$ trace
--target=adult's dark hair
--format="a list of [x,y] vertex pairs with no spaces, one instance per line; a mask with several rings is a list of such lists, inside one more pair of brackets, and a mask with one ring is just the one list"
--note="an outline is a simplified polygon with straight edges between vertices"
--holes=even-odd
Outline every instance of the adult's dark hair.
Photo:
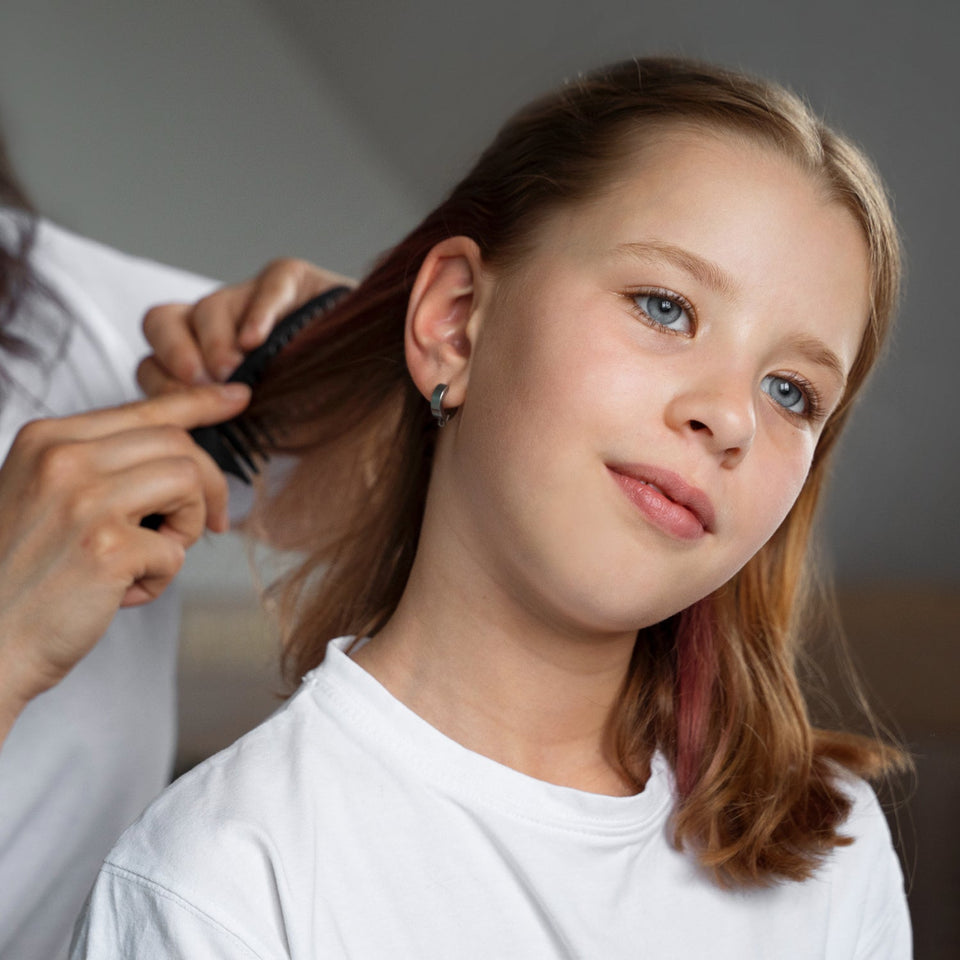
[[0,228],[0,401],[8,385],[4,358],[9,355],[24,356],[40,361],[42,356],[56,355],[61,344],[53,329],[29,329],[27,324],[15,331],[14,325],[28,301],[44,301],[52,305],[57,316],[67,316],[64,306],[34,268],[32,258],[38,227],[37,211],[15,173],[4,138],[0,131],[0,208],[7,210]]

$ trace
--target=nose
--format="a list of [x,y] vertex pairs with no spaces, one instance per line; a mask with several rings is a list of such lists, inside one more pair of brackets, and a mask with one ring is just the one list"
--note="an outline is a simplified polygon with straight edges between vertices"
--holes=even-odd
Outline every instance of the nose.
[[668,426],[674,430],[687,433],[704,444],[711,454],[718,457],[725,466],[733,466],[740,462],[751,448],[757,429],[754,391],[743,384],[739,384],[729,371],[719,371],[717,377],[705,382],[684,385],[668,404],[666,414]]

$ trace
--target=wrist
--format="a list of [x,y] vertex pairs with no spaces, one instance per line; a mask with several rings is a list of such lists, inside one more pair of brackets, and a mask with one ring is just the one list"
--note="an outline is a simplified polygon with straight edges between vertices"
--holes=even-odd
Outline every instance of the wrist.
[[35,670],[31,668],[30,659],[20,645],[8,640],[0,643],[0,728],[5,723],[11,725],[30,701],[50,687],[50,683]]
[[2,744],[10,730],[32,697],[15,682],[15,676],[12,676],[0,658],[0,744]]

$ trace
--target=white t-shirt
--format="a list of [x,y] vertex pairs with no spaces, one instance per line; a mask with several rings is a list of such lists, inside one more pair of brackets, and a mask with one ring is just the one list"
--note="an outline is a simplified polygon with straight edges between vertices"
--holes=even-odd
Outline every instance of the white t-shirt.
[[491,960],[547,958],[648,958],[902,960],[910,955],[910,934],[900,871],[878,803],[865,783],[850,780],[855,809],[846,827],[854,845],[836,850],[813,880],[749,892],[721,890],[670,844],[666,826],[672,803],[672,777],[659,756],[644,792],[627,798],[591,794],[535,780],[456,744],[409,710],[346,655],[347,638],[332,642],[323,664],[307,676],[295,697],[268,721],[173,784],[123,837],[106,860],[77,933],[72,958],[192,958]]
[[[55,960],[66,955],[73,924],[102,859],[120,834],[169,779],[175,740],[175,668],[180,605],[170,589],[160,599],[144,607],[120,611],[99,644],[60,684],[29,703],[0,749],[0,956],[7,960]],[[123,254],[44,222],[40,224],[32,259],[34,268],[60,297],[71,317],[57,321],[67,336],[59,353],[40,340],[39,320],[53,308],[43,299],[31,300],[19,314],[16,327],[47,354],[39,362],[2,355],[0,361],[10,377],[0,401],[0,456],[5,456],[19,428],[30,418],[68,414],[136,399],[135,368],[148,349],[139,326],[146,308],[164,300],[194,300],[210,292],[213,282]],[[9,243],[15,222],[10,212],[0,210],[0,241]]]

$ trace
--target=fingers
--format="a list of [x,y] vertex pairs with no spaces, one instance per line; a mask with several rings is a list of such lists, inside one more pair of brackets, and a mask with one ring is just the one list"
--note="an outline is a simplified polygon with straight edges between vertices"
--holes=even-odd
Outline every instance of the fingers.
[[145,530],[131,539],[130,548],[141,564],[140,572],[125,592],[120,602],[119,607],[127,607],[145,604],[157,598],[179,572],[185,559],[185,549],[182,544],[169,537],[160,536]]
[[110,500],[110,510],[132,535],[139,534],[139,521],[144,515],[161,514],[165,521],[157,532],[164,537],[176,541],[186,550],[200,538],[208,524],[209,510],[216,509],[225,515],[226,487],[221,474],[218,482],[222,488],[214,505],[207,501],[208,489],[204,486],[202,472],[195,458],[184,456],[152,461],[138,464],[111,476],[110,482],[116,492]]
[[348,278],[316,266],[304,260],[288,258],[272,262],[256,278],[241,321],[237,339],[240,347],[246,352],[260,345],[279,320],[314,296],[334,286],[343,285],[353,286],[354,282]]
[[[21,429],[0,468],[0,655],[9,654],[18,664],[16,695],[24,702],[59,681],[100,638],[119,606],[143,603],[157,596],[179,570],[186,550],[208,529],[227,530],[227,485],[221,471],[187,433],[189,427],[220,422],[236,416],[249,400],[249,389],[242,385],[212,385],[181,391],[136,404],[60,419],[36,421]],[[142,516],[161,513],[165,520],[156,532],[139,527]]]
[[[211,457],[181,428],[165,425],[121,432],[92,440],[75,441],[61,444],[47,456],[46,472],[53,475],[50,484],[70,476],[107,476],[114,489],[97,489],[90,497],[118,506],[133,523],[152,513],[164,514],[169,529],[182,533],[183,542],[188,545],[195,541],[205,525],[215,532],[224,532],[228,527],[228,487],[224,476]],[[197,525],[187,524],[187,516],[173,517],[170,510],[179,509],[179,500],[172,504],[167,501],[196,492],[203,507]]]
[[157,360],[155,356],[151,355],[144,358],[138,366],[136,374],[137,381],[144,394],[149,397],[154,397],[167,393],[180,391],[187,388],[187,382],[169,373]]
[[89,440],[139,428],[167,425],[188,429],[198,426],[217,424],[234,417],[241,412],[249,401],[250,389],[242,384],[215,384],[172,392],[147,400],[95,411],[67,418],[35,421],[22,428],[16,442],[22,447],[44,448],[67,441]]
[[193,305],[169,304],[153,308],[144,316],[144,332],[154,352],[152,364],[137,373],[141,386],[152,395],[170,389],[170,379],[191,385],[225,380],[241,362],[244,354],[262,343],[278,320],[316,295],[336,285],[354,285],[350,279],[299,259],[287,258],[271,262],[252,280],[222,288]]
[[187,384],[201,384],[225,380],[242,361],[243,353],[237,339],[237,331],[244,318],[248,301],[254,289],[254,280],[244,283],[225,287],[193,304],[166,304],[152,308],[144,317],[143,326],[144,333],[153,350],[156,363],[168,376]]
[[147,312],[143,321],[144,333],[154,352],[158,364],[167,374],[183,384],[203,384],[212,382],[191,324],[191,319],[194,308],[192,304],[171,303],[155,307]]
[[205,368],[213,380],[224,381],[243,360],[243,350],[238,342],[237,331],[242,321],[255,285],[251,282],[226,287],[203,299],[196,304],[190,317],[190,324]]

